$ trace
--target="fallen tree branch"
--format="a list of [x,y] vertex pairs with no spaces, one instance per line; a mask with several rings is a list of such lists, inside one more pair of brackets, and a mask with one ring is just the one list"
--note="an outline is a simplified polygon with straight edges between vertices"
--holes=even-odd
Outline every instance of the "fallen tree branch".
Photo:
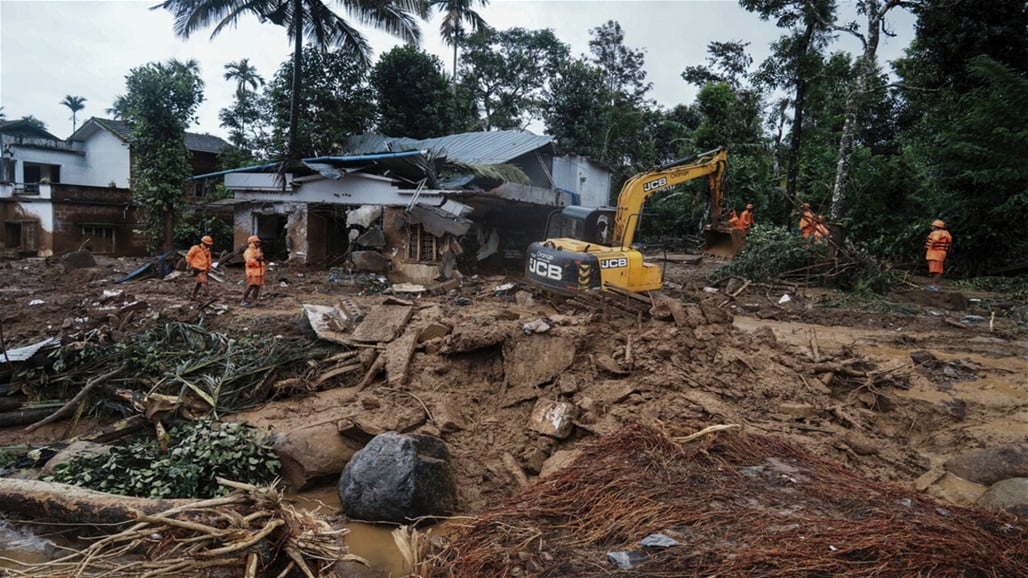
[[96,386],[121,372],[122,368],[120,367],[111,372],[95,377],[87,382],[85,386],[67,403],[51,415],[37,422],[30,425],[25,428],[25,432],[31,432],[49,423],[56,421],[73,413],[75,409],[81,402]]

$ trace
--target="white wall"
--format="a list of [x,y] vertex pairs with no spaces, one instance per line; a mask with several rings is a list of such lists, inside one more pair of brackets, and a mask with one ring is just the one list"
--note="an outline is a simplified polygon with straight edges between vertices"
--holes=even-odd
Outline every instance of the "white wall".
[[62,177],[62,181],[71,184],[104,187],[109,185],[113,181],[117,187],[129,188],[130,164],[129,145],[107,130],[99,130],[84,143],[86,156],[83,164],[75,170],[74,179]]
[[590,207],[605,206],[610,205],[609,196],[611,181],[611,172],[584,157],[574,155],[553,158],[553,178],[556,185],[560,188],[579,194],[581,205]]
[[16,161],[16,182],[24,182],[24,166],[26,162],[51,165],[60,165],[60,182],[72,185],[106,187],[113,181],[118,187],[127,188],[129,184],[130,166],[130,158],[128,145],[105,129],[97,132],[85,143],[75,142],[73,146],[76,152],[11,145]]

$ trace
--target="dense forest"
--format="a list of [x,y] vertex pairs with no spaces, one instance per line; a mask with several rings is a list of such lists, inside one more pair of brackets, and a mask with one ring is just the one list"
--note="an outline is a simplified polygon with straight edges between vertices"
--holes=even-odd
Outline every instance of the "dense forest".
[[[859,0],[857,21],[842,21],[837,0],[739,0],[744,8],[777,25],[781,32],[765,62],[754,62],[747,43],[730,40],[710,42],[706,62],[683,67],[681,80],[698,88],[694,102],[663,108],[650,99],[645,52],[626,45],[621,27],[615,20],[590,30],[589,53],[577,57],[551,30],[497,29],[477,16],[475,0],[392,3],[412,17],[431,7],[445,15],[440,33],[453,48],[455,75],[448,75],[441,59],[420,49],[410,20],[367,20],[407,42],[371,60],[363,37],[319,0],[292,0],[293,10],[261,17],[287,28],[295,43],[294,56],[266,79],[245,60],[226,64],[225,80],[236,83],[235,100],[219,114],[235,148],[225,159],[226,169],[284,158],[292,159],[338,153],[340,136],[368,132],[422,138],[473,131],[533,128],[553,136],[559,153],[572,152],[599,160],[614,169],[616,184],[654,165],[724,145],[730,152],[729,209],[755,204],[759,223],[795,226],[796,204],[805,202],[845,229],[848,239],[871,256],[900,265],[920,263],[930,222],[942,218],[956,239],[946,268],[960,275],[993,274],[1028,260],[1028,239],[1023,234],[1028,211],[1028,9],[1022,0]],[[699,195],[669,195],[651,202],[649,224],[667,234],[695,231],[701,211]],[[169,0],[160,6],[176,13],[177,33],[183,36],[217,24],[216,31],[251,8],[203,12],[197,7],[241,4],[230,2]],[[903,9],[916,15],[915,38],[901,60],[882,63],[877,58],[878,43],[890,30],[889,17]],[[854,54],[833,49],[842,34],[858,38],[861,52]]]

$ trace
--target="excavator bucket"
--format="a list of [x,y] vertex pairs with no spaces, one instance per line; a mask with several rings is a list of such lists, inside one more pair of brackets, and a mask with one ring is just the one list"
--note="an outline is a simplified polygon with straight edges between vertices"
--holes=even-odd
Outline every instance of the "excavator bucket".
[[703,253],[725,259],[732,259],[738,255],[742,248],[745,241],[745,231],[728,226],[716,227],[707,226],[704,230],[704,242],[702,248]]

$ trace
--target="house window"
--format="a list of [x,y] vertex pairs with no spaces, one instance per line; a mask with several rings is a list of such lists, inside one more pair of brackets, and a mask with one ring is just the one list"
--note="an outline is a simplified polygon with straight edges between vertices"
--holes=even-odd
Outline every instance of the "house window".
[[88,244],[92,252],[98,254],[111,254],[115,253],[117,245],[117,227],[109,224],[97,223],[84,223],[80,225],[81,229],[81,237],[83,244]]
[[415,262],[439,262],[439,257],[437,242],[438,238],[426,231],[421,224],[410,224],[408,230],[407,257],[408,261]]
[[39,193],[39,183],[60,183],[60,165],[51,165],[32,163],[26,162],[23,166],[23,171],[24,189],[26,193]]

